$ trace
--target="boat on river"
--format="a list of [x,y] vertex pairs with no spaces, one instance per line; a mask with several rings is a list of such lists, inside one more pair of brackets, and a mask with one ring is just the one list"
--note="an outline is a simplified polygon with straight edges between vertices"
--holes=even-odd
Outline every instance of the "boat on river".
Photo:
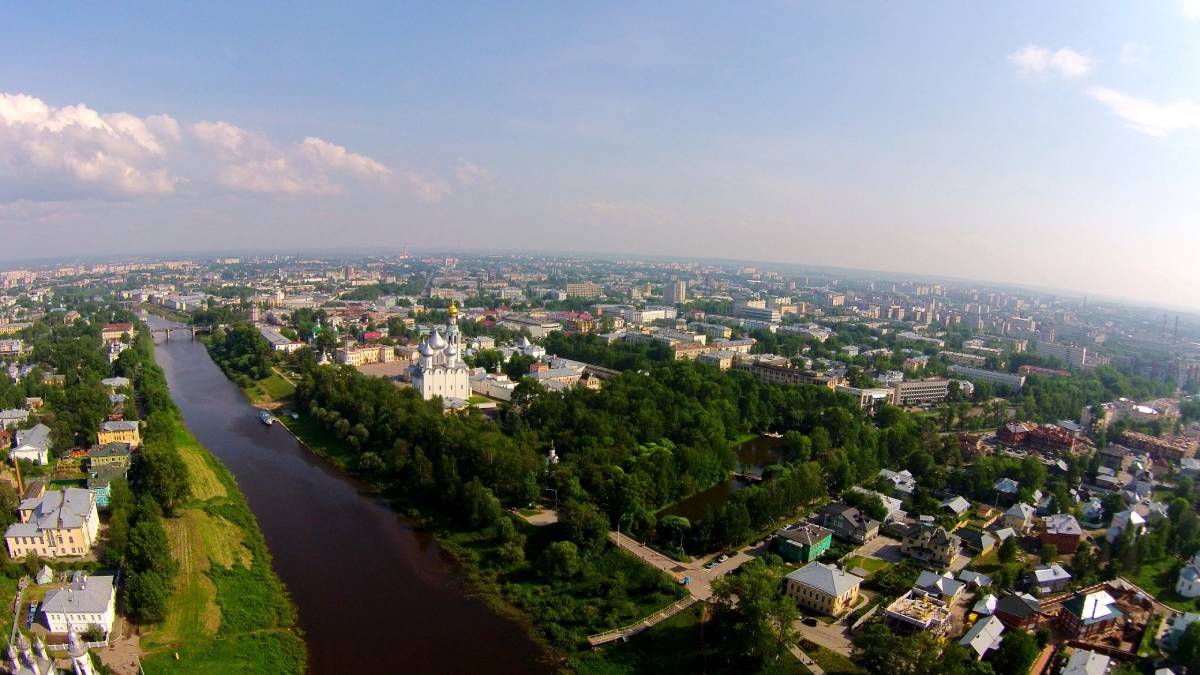
[[273,425],[275,420],[274,416],[270,413],[266,411],[261,411],[258,415],[259,420],[266,425],[269,426]]

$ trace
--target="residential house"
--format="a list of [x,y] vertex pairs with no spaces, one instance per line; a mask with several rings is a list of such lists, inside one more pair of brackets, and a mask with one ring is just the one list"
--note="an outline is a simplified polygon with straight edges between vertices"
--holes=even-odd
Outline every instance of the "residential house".
[[1110,544],[1116,541],[1127,528],[1130,528],[1135,537],[1143,533],[1147,529],[1146,518],[1135,510],[1132,509],[1120,512],[1114,515],[1111,523],[1106,533],[1106,539]]
[[985,555],[991,552],[997,543],[997,539],[991,534],[971,528],[962,528],[955,531],[956,535],[960,537],[963,545],[970,551],[977,555]]
[[1060,554],[1074,554],[1083,536],[1083,531],[1077,520],[1070,514],[1060,513],[1048,517],[1043,520],[1043,526],[1039,536],[1039,541],[1044,545],[1054,545]]
[[139,425],[137,421],[107,421],[102,424],[100,429],[97,433],[97,444],[104,445],[110,443],[127,443],[133,448],[139,448],[141,444]]
[[949,571],[942,574],[927,570],[922,570],[913,586],[914,590],[935,596],[948,603],[952,603],[965,588],[965,583],[955,579]]
[[942,510],[955,517],[960,517],[967,513],[971,508],[971,504],[968,500],[961,496],[952,496],[944,499],[941,505]]
[[1074,649],[1067,663],[1060,672],[1060,675],[1105,675],[1109,670],[1111,660],[1109,656],[1084,649]]
[[948,533],[944,528],[927,523],[916,523],[911,526],[904,535],[901,544],[901,551],[906,555],[925,562],[948,567],[961,550],[961,539],[956,535]]
[[1012,503],[1017,499],[1019,492],[1019,483],[1013,479],[1005,477],[996,481],[993,486],[993,490],[997,495],[997,499],[998,503]]
[[5,541],[10,558],[21,559],[30,553],[43,558],[87,555],[96,541],[99,530],[99,519],[95,496],[88,490],[80,488],[69,488],[65,490],[53,490],[45,492],[41,497],[23,500],[18,508],[20,522],[10,525],[5,534]]
[[980,616],[993,616],[997,607],[998,601],[996,597],[989,593],[980,597],[972,608],[971,611]]
[[16,431],[16,446],[9,454],[15,460],[24,460],[31,461],[37,464],[44,465],[48,463],[51,443],[50,438],[50,427],[40,423],[29,429]]
[[1130,448],[1117,444],[1112,444],[1097,451],[1097,455],[1101,465],[1115,472],[1125,471],[1133,461],[1134,452]]
[[1002,641],[1002,634],[1005,629],[1003,622],[994,616],[985,616],[974,624],[959,641],[959,645],[969,649],[977,660],[981,660],[991,651],[998,649]]
[[831,565],[815,562],[811,562],[805,566],[790,573],[785,578],[785,595],[804,607],[831,616],[838,616],[853,606],[858,598],[859,586],[865,579]]
[[1200,551],[1192,557],[1191,561],[1180,570],[1175,587],[1176,592],[1182,597],[1191,598],[1200,597]]
[[68,625],[78,629],[85,629],[92,625],[101,627],[106,635],[112,630],[115,617],[115,606],[116,590],[113,576],[89,576],[83,572],[76,572],[72,581],[65,588],[53,590],[47,593],[41,608],[46,618],[47,626],[51,633],[68,633]]
[[0,410],[0,429],[15,425],[23,424],[27,421],[30,413],[28,410],[12,408],[14,409]]
[[792,562],[807,563],[816,560],[830,547],[833,531],[810,523],[802,523],[793,528],[781,530],[775,534],[773,541],[775,551],[786,560]]
[[1029,578],[1030,587],[1040,595],[1044,595],[1064,591],[1069,585],[1072,577],[1062,566],[1057,563],[1039,565],[1034,569]]
[[916,480],[909,470],[904,470],[897,472],[887,469],[881,469],[879,473],[879,477],[889,484],[894,493],[906,496],[911,496],[917,485]]
[[1104,590],[1098,590],[1078,594],[1064,602],[1058,616],[1059,625],[1072,639],[1081,639],[1103,634],[1116,625],[1124,613],[1117,607],[1115,599]]
[[131,449],[130,444],[113,442],[95,446],[88,451],[89,469],[94,470],[103,467],[111,467],[121,469],[128,469],[130,465]]
[[1030,631],[1035,630],[1044,618],[1040,611],[1040,604],[1038,600],[1026,594],[1015,594],[1011,593],[1000,597],[996,604],[994,615],[1002,621],[1007,628]]
[[818,512],[818,517],[822,526],[832,530],[835,536],[841,539],[862,545],[878,536],[880,523],[862,513],[856,508],[840,503],[834,503],[826,506]]
[[124,468],[106,466],[90,471],[86,486],[96,497],[97,507],[103,509],[109,507],[111,500],[111,481],[118,479],[125,479],[127,474]]
[[857,486],[853,486],[848,490],[855,492],[874,496],[878,497],[886,512],[884,519],[885,524],[904,520],[907,514],[903,510],[903,503],[901,500],[891,496]]
[[990,587],[992,584],[992,580],[990,576],[971,570],[964,570],[959,573],[958,578],[970,588],[978,590]]
[[1036,510],[1031,505],[1021,502],[1014,505],[1007,510],[1002,517],[1002,522],[1004,526],[1009,527],[1018,533],[1023,534],[1027,533],[1033,524]]
[[1091,527],[1098,527],[1103,523],[1105,514],[1103,503],[1099,498],[1093,497],[1083,506],[1083,517],[1084,523]]

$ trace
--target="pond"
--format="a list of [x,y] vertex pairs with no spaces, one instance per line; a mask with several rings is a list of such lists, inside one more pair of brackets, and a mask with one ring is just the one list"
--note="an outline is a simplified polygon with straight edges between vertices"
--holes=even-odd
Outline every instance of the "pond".
[[[667,507],[658,513],[659,517],[670,515],[682,516],[694,522],[700,519],[708,509],[717,509],[722,505],[734,494],[748,485],[745,481],[731,477],[727,480]],[[766,467],[779,463],[782,459],[782,439],[763,436],[751,439],[739,445],[736,450],[738,461],[735,471],[754,476],[761,476]]]

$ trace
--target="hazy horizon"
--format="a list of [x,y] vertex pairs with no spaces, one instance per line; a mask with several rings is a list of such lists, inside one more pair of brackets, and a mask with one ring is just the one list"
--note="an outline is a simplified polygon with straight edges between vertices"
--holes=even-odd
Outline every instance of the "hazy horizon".
[[1193,261],[1200,249],[1200,2],[1185,0],[1139,5],[1011,5],[829,6],[777,3],[737,8],[680,4],[567,7],[525,4],[472,8],[356,4],[356,11],[299,5],[287,12],[229,4],[128,8],[16,6],[6,12],[8,50],[0,74],[0,259],[156,254],[185,250],[364,248],[559,250],[584,254],[738,259],[1029,286],[1161,306],[1200,309],[1200,276]]

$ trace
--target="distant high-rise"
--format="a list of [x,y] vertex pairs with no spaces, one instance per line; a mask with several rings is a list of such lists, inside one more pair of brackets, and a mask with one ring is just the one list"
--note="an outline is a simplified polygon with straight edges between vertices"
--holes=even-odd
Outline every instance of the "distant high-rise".
[[686,281],[679,280],[668,282],[664,285],[663,297],[666,304],[680,304],[686,302],[686,294],[687,288]]

